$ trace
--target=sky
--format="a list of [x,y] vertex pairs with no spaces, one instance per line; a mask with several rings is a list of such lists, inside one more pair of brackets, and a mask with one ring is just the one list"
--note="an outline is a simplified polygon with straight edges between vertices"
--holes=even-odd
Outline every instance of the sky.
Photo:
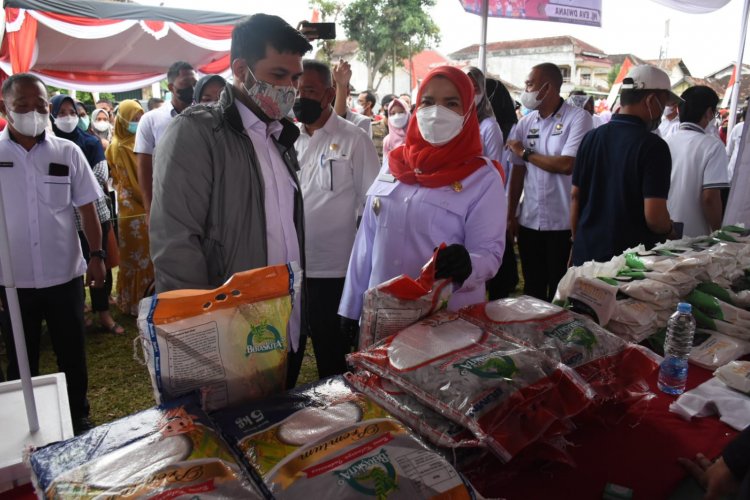
[[[610,54],[631,53],[645,59],[658,59],[662,47],[666,45],[666,57],[682,58],[693,76],[703,77],[734,63],[738,55],[743,1],[732,0],[725,6],[710,14],[690,14],[673,10],[649,0],[602,0],[602,28],[557,23],[497,18],[490,18],[488,25],[488,42],[566,35],[574,36]],[[303,19],[309,19],[311,11],[306,0],[214,0],[210,2],[203,0],[135,0],[144,4],[197,9],[205,9],[208,4],[212,10],[249,14],[260,12],[279,15],[293,25]],[[441,30],[441,41],[436,50],[446,55],[466,46],[480,42],[481,17],[464,12],[458,0],[437,0],[437,5],[429,11]],[[665,43],[665,23],[669,19],[669,38]],[[338,26],[338,39],[345,39],[344,29]],[[746,47],[744,61],[750,60]]]

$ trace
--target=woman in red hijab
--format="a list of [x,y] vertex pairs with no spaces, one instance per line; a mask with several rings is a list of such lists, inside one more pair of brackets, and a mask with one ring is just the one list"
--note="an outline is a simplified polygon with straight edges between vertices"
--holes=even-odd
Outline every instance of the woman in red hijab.
[[[505,244],[505,197],[501,166],[482,156],[482,147],[472,82],[461,70],[444,65],[430,72],[419,89],[416,112],[410,117],[405,143],[391,152],[380,174],[368,192],[364,215],[352,250],[339,315],[357,321],[361,315],[363,293],[369,288],[401,274],[416,277],[435,249],[443,242],[449,245],[437,254],[436,277],[453,279],[454,291],[448,306],[451,311],[485,299],[485,281],[493,277],[499,268]],[[346,327],[353,327],[353,321],[344,321]]]

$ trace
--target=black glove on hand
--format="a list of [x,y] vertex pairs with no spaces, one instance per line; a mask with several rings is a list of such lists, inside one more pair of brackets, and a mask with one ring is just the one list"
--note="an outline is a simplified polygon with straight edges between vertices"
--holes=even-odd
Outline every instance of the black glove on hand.
[[469,253],[463,245],[453,244],[443,249],[438,251],[435,268],[435,279],[450,278],[458,284],[462,284],[470,275],[472,271],[472,266]]
[[340,317],[340,331],[343,339],[348,342],[347,351],[349,347],[356,351],[358,347],[359,328],[359,324],[358,320],[354,320],[346,317]]

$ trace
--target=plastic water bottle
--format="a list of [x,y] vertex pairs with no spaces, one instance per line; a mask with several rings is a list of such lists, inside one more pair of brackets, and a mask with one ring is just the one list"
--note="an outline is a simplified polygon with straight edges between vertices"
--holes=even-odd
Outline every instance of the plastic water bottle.
[[691,312],[692,308],[689,303],[679,303],[677,310],[670,318],[668,322],[666,339],[664,349],[665,355],[659,371],[658,386],[661,391],[674,395],[678,395],[684,393],[688,371],[688,357],[691,350],[696,324]]

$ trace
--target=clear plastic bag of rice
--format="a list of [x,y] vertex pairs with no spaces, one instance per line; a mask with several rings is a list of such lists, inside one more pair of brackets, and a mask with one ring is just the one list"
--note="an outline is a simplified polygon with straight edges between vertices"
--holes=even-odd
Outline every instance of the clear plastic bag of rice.
[[211,416],[262,484],[277,498],[294,499],[355,499],[369,497],[410,500],[416,498],[473,499],[473,489],[443,457],[426,446],[413,432],[365,395],[355,391],[339,376],[260,401],[222,410]]
[[510,460],[515,454],[544,435],[551,426],[582,411],[591,401],[593,394],[585,383],[574,371],[534,349],[504,340],[461,318],[455,313],[440,312],[398,333],[365,351],[353,353],[348,358],[349,363],[373,372],[390,381],[428,406],[470,430],[504,461]]
[[521,296],[468,307],[460,311],[461,317],[502,338],[537,349],[553,359],[575,369],[602,399],[627,398],[633,396],[631,388],[639,384],[658,368],[659,358],[646,349],[631,344],[601,327],[590,318],[528,296]]
[[[451,281],[447,279],[435,280],[436,253],[422,269],[417,280],[403,274],[365,291],[364,295],[361,327],[359,337],[358,349],[362,350],[377,342],[446,307],[452,291]],[[446,244],[441,244],[438,250],[444,248]]]
[[95,428],[82,435],[66,441],[51,444],[31,452],[30,461],[35,486],[40,498],[61,499],[123,498],[180,499],[264,498],[253,481],[248,478],[228,445],[223,441],[197,403],[197,398],[185,397]]
[[408,425],[426,439],[436,446],[447,448],[473,448],[482,446],[479,440],[464,427],[448,419],[425,405],[398,386],[374,373],[364,370],[357,370],[356,372],[345,374],[345,378],[351,385],[371,398],[400,420]]

